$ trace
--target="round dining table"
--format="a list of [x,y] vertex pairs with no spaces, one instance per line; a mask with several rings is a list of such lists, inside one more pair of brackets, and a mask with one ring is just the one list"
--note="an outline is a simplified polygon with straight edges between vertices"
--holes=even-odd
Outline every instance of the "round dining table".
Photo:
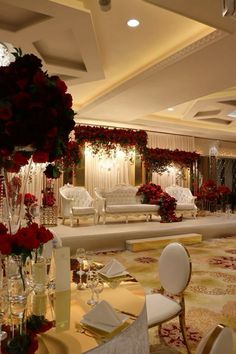
[[144,290],[138,281],[128,274],[126,276],[109,279],[103,278],[104,287],[102,292],[99,297],[99,301],[104,300],[109,303],[116,312],[127,316],[125,322],[110,333],[103,332],[96,328],[84,326],[81,322],[82,317],[92,309],[87,303],[91,296],[91,291],[85,287],[83,290],[78,290],[77,284],[71,282],[71,289],[67,291],[53,293],[49,297],[49,303],[47,317],[54,319],[55,325],[48,331],[38,335],[39,347],[36,354],[77,354],[87,353],[96,354],[145,354],[149,353],[148,331],[146,309]]

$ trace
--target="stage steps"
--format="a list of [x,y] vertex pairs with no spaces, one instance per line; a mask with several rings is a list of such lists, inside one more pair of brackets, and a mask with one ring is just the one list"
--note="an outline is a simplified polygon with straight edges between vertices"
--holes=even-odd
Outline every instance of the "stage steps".
[[183,234],[168,236],[164,236],[138,239],[126,240],[126,249],[135,252],[165,247],[168,243],[173,242],[179,242],[183,244],[184,245],[188,245],[202,242],[202,234],[196,233],[186,233],[188,234]]

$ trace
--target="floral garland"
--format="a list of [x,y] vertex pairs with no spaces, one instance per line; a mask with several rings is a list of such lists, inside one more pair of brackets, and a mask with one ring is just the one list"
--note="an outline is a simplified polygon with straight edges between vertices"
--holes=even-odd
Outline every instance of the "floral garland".
[[153,183],[148,183],[140,186],[137,192],[137,195],[141,195],[143,196],[142,203],[155,204],[160,206],[159,213],[161,217],[161,223],[165,223],[176,222],[182,221],[182,217],[177,217],[175,213],[176,207],[176,198],[172,197],[167,193],[163,191],[160,185],[157,185]]
[[115,150],[118,145],[128,153],[129,149],[135,147],[140,154],[142,154],[146,148],[147,142],[147,133],[142,130],[123,129],[113,128],[107,128],[99,126],[93,126],[75,125],[75,139],[80,147],[81,146],[88,142],[91,147],[93,153],[96,154],[102,149],[109,155],[111,150]]
[[52,161],[63,156],[67,146],[68,139],[69,134],[74,127],[75,123],[73,118],[75,114],[72,108],[72,98],[70,94],[66,92],[67,88],[64,82],[57,76],[50,76],[45,72],[42,71],[42,64],[40,59],[32,54],[22,55],[21,49],[17,49],[15,54],[16,60],[6,67],[0,67],[0,166],[12,172],[18,172],[20,168],[28,163],[29,157],[33,155],[33,162],[43,162]]
[[146,148],[143,156],[143,160],[146,168],[152,172],[163,173],[168,169],[168,165],[172,163],[178,164],[181,168],[186,167],[190,167],[192,163],[196,162],[200,158],[200,154],[195,152],[191,152],[181,151],[177,149],[173,151],[168,149],[152,148]]

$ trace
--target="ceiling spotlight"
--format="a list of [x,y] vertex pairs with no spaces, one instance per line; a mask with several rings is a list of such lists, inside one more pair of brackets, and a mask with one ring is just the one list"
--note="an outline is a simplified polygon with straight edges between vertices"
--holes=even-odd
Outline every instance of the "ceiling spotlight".
[[135,27],[139,26],[140,22],[136,19],[130,19],[127,21],[127,25],[130,27]]
[[102,11],[107,11],[111,9],[111,0],[99,0],[99,4]]
[[171,108],[167,108],[168,111],[174,111],[174,108],[170,107]]
[[225,17],[236,17],[236,0],[222,0],[222,16]]

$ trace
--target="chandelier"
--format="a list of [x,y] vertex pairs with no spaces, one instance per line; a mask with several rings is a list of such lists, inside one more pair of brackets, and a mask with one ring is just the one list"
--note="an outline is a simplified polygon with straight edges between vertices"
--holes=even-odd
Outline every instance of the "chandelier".
[[8,66],[10,64],[11,60],[11,54],[7,46],[7,45],[2,42],[0,42],[0,66]]

